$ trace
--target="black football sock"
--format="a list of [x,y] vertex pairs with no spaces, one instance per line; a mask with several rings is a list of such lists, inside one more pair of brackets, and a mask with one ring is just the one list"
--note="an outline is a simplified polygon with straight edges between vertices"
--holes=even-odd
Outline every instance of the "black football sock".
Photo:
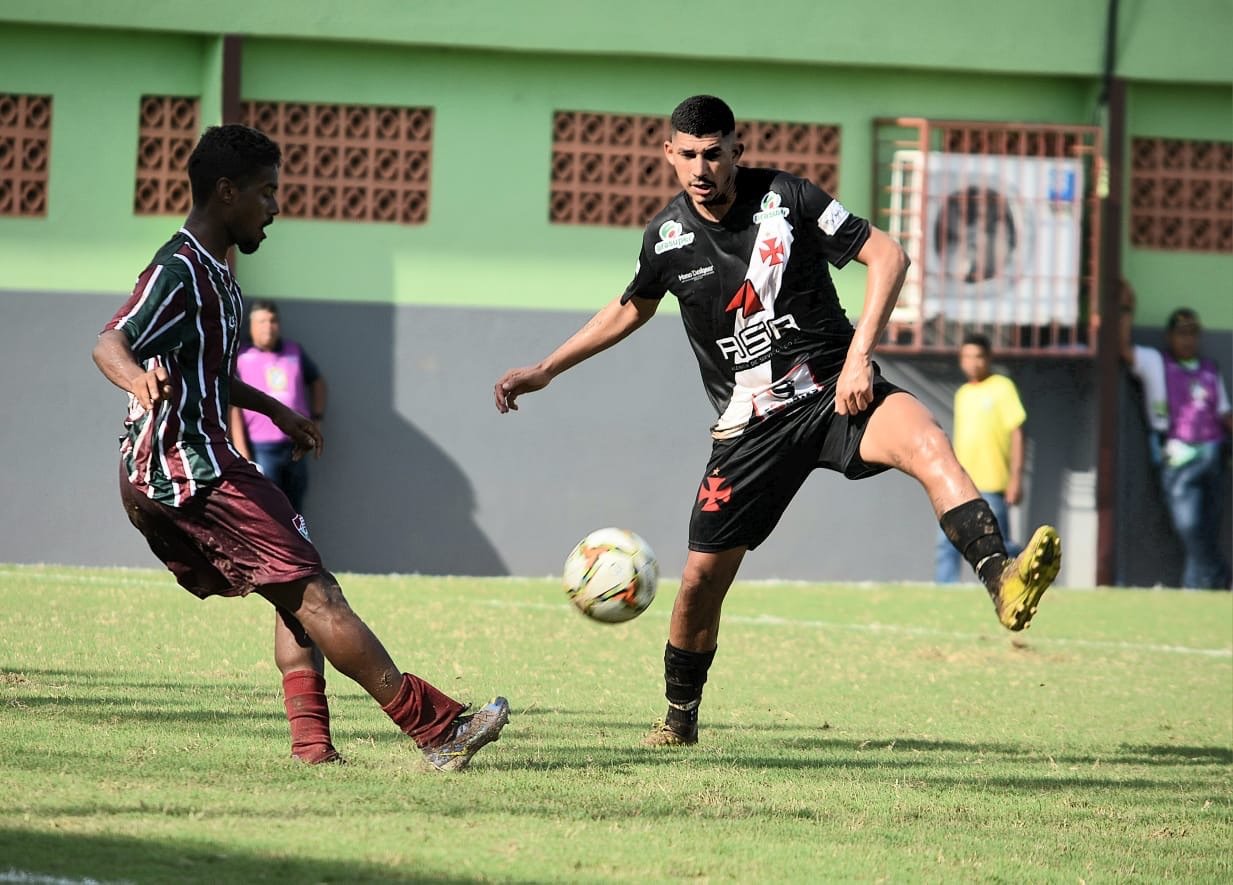
[[997,590],[997,583],[1008,556],[1001,530],[989,505],[983,498],[978,498],[960,505],[943,514],[940,519],[940,525],[945,535],[973,568],[992,596]]
[[697,727],[698,711],[709,668],[714,658],[716,650],[700,653],[679,649],[668,643],[665,648],[665,679],[668,710],[665,721],[669,728],[680,734],[691,734]]

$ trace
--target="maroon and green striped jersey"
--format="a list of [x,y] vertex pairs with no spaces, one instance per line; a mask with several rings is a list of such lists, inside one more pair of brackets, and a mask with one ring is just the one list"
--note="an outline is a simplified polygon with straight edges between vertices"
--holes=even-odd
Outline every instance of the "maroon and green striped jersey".
[[153,500],[179,507],[217,479],[240,456],[227,437],[227,417],[243,308],[240,289],[227,266],[215,260],[187,230],[181,229],[157,252],[149,266],[139,276],[132,294],[103,330],[118,329],[125,335],[136,358],[148,370],[161,365],[167,372],[172,391],[153,411],[145,411],[131,395],[120,449],[125,469],[133,487]]

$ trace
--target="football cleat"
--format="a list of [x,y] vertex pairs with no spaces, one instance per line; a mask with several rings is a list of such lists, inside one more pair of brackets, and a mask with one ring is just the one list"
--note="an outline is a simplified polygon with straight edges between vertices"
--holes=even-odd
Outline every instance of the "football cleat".
[[1006,564],[999,579],[993,601],[1000,621],[1009,631],[1020,631],[1027,628],[1037,609],[1040,599],[1059,573],[1061,561],[1061,540],[1055,528],[1045,525],[1038,528],[1022,552]]
[[652,747],[686,746],[696,744],[698,740],[698,729],[696,723],[686,731],[682,732],[670,726],[667,722],[661,720],[656,722],[651,731],[642,741],[643,746]]
[[504,697],[497,697],[473,714],[459,716],[438,744],[423,748],[424,757],[433,768],[442,771],[459,771],[466,768],[477,751],[486,745],[499,739],[500,732],[509,720],[509,703]]

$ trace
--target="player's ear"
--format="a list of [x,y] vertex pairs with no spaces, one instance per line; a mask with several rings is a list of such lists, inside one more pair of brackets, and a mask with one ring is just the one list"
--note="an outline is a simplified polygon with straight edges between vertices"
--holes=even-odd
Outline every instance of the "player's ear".
[[664,154],[666,159],[671,162],[674,154],[672,140],[664,141]]
[[744,142],[738,141],[734,144],[733,151],[733,162],[739,161],[743,154],[745,147]]
[[214,193],[215,197],[224,205],[230,205],[233,201],[235,197],[236,189],[234,182],[230,179],[225,177],[221,177],[215,182]]

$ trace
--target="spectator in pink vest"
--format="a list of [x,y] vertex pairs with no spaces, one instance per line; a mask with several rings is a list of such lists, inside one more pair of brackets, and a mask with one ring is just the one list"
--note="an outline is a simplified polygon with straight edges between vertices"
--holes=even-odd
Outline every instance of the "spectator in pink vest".
[[[249,326],[252,343],[242,348],[237,358],[235,375],[246,383],[271,396],[297,413],[310,418],[319,426],[324,417],[327,394],[326,382],[316,365],[297,343],[281,336],[278,306],[270,300],[255,300],[250,308]],[[245,458],[256,463],[262,472],[284,491],[296,511],[302,513],[304,496],[307,486],[307,459],[293,459],[294,442],[263,414],[232,407],[230,425],[235,447]]]
[[1225,446],[1233,432],[1233,409],[1217,363],[1199,355],[1201,327],[1198,314],[1190,308],[1178,308],[1171,313],[1166,324],[1166,349],[1160,350],[1131,344],[1131,331],[1135,302],[1133,290],[1122,282],[1121,357],[1142,385],[1146,417],[1153,431],[1152,452],[1161,469],[1162,486],[1176,532],[1184,547],[1185,561],[1181,584],[1188,588],[1230,589],[1230,568],[1221,551]]

